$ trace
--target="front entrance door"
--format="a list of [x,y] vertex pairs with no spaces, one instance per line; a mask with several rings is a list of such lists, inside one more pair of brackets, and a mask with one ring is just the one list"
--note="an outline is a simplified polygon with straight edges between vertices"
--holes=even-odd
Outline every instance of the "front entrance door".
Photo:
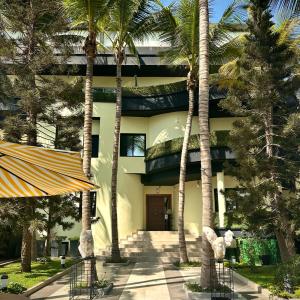
[[152,231],[160,231],[169,230],[168,225],[168,219],[166,219],[166,215],[167,211],[170,207],[171,201],[171,196],[169,195],[147,195],[146,199],[147,219],[147,230]]

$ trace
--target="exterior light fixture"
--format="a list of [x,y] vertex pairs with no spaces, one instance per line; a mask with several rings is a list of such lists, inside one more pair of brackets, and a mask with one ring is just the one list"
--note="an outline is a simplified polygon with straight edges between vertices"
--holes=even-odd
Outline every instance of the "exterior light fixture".
[[60,258],[61,262],[61,268],[65,268],[65,256],[61,256]]
[[1,289],[3,290],[7,290],[8,279],[8,275],[5,273],[4,272],[1,276]]
[[156,189],[156,193],[159,194],[160,192],[160,186],[157,186]]

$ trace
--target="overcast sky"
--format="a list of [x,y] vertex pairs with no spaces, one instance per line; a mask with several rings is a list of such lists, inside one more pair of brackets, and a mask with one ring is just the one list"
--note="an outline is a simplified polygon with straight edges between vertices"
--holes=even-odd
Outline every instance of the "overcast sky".
[[[225,9],[231,2],[232,4],[232,0],[214,0],[212,5],[213,9],[211,21],[214,22],[218,21]],[[162,0],[162,2],[166,5],[170,4],[172,2],[181,1],[179,0]]]

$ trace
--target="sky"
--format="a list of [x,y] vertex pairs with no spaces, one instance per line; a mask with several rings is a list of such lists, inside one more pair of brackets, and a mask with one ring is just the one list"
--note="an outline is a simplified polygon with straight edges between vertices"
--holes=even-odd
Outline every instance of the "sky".
[[[211,22],[217,22],[220,18],[226,7],[228,7],[229,4],[232,3],[232,0],[214,0],[213,3],[212,7],[213,9],[211,20]],[[166,5],[171,4],[169,3],[174,2],[174,0],[162,0],[165,6]],[[176,0],[178,1],[180,0]]]

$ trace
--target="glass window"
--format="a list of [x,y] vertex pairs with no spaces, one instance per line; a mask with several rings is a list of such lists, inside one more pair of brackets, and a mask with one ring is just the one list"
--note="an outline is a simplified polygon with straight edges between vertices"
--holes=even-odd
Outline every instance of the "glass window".
[[99,147],[99,135],[92,135],[92,157],[94,158],[98,157]]
[[145,156],[146,139],[146,135],[144,134],[121,134],[120,139],[120,156],[133,157],[141,157]]
[[96,191],[92,191],[90,192],[90,196],[91,212],[91,217],[96,217],[96,207],[97,197],[97,193]]

